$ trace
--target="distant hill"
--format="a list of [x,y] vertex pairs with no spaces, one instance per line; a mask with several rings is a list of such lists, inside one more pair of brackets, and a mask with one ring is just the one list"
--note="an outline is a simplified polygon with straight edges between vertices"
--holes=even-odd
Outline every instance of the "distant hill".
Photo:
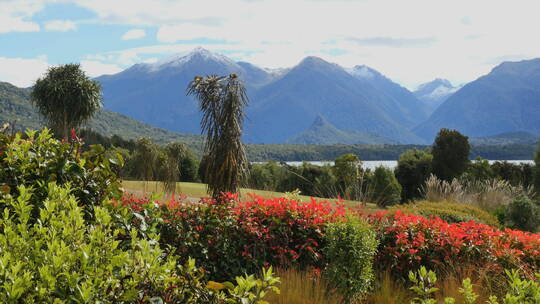
[[528,132],[510,132],[492,136],[475,138],[469,138],[469,142],[473,145],[499,145],[520,144],[524,145],[531,144],[536,144],[540,140],[539,136],[532,134]]
[[439,106],[457,91],[460,87],[455,87],[447,80],[438,78],[430,82],[426,83],[419,86],[417,90],[414,91],[414,96],[424,103],[426,107],[429,114],[433,113]]
[[[145,136],[150,138],[159,143],[166,143],[174,141],[180,141],[185,143],[193,148],[200,149],[203,138],[201,135],[189,134],[180,134],[155,127],[130,118],[124,115],[105,110],[100,110],[95,117],[88,125],[89,128],[99,133],[107,136],[118,135],[127,139],[136,139]],[[0,82],[0,102],[2,106],[0,108],[0,122],[16,122],[16,128],[22,130],[29,128],[32,129],[39,129],[44,125],[37,111],[32,105],[30,101],[30,91],[26,89],[16,87],[6,82]]]
[[432,140],[441,128],[455,129],[470,137],[483,137],[512,132],[528,132],[540,137],[540,58],[516,62],[505,62],[496,67],[488,74],[464,86],[449,98],[433,113],[429,119],[415,128],[415,133],[428,141]]
[[236,72],[245,83],[251,103],[246,110],[247,116],[244,132],[244,141],[254,143],[283,143],[292,136],[307,129],[318,113],[323,113],[328,121],[340,129],[375,133],[398,142],[407,143],[424,143],[422,139],[408,130],[428,117],[423,105],[409,92],[373,70],[369,70],[377,76],[367,80],[352,72],[348,73],[344,68],[315,57],[308,57],[293,68],[275,70],[263,69],[246,62],[235,62],[227,57],[197,47],[187,55],[172,56],[156,63],[137,64],[117,74],[98,77],[98,81],[102,84],[105,103],[105,108],[162,128],[183,133],[198,133],[201,116],[197,102],[191,97],[186,96],[186,88],[195,75],[225,75]]
[[287,140],[286,144],[304,144],[317,145],[324,144],[328,145],[337,144],[395,144],[396,142],[373,133],[358,131],[345,131],[337,128],[326,120],[320,115],[316,117],[316,118],[310,128],[299,134]]

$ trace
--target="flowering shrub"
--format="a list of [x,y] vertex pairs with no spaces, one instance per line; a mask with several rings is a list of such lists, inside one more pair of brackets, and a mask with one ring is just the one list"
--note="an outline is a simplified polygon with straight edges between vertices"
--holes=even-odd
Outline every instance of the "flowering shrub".
[[455,265],[463,265],[467,264],[480,265],[485,268],[491,268],[498,273],[502,273],[504,268],[514,268],[518,267],[526,273],[532,273],[540,269],[540,234],[507,229],[502,231],[490,226],[472,221],[457,223],[448,223],[438,218],[427,218],[415,215],[408,215],[398,211],[391,215],[383,212],[368,216],[369,220],[376,228],[380,242],[376,265],[382,268],[390,267],[398,275],[404,276],[411,270],[424,266],[434,269],[440,269],[450,264]]
[[131,209],[144,215],[137,217],[139,225],[144,218],[144,226],[152,226],[151,220],[159,227],[160,241],[164,246],[168,246],[173,254],[183,258],[192,257],[207,270],[213,279],[226,280],[237,275],[257,271],[262,266],[272,265],[282,267],[294,266],[301,268],[323,269],[325,263],[322,252],[325,243],[324,232],[328,223],[344,219],[346,211],[343,205],[312,200],[306,204],[284,198],[267,199],[255,196],[244,202],[240,202],[234,194],[224,194],[218,201],[207,199],[195,204],[181,199],[172,199],[165,203],[156,204],[146,199],[124,198],[122,204],[131,206]]

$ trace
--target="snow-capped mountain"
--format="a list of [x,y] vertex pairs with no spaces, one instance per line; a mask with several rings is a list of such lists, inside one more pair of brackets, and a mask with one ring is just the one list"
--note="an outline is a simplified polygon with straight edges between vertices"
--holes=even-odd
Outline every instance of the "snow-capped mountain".
[[154,63],[145,63],[137,64],[117,74],[98,77],[97,80],[102,84],[105,108],[166,129],[187,133],[200,133],[200,115],[196,100],[186,95],[186,88],[195,75],[226,75],[236,72],[245,83],[250,100],[245,128],[245,140],[249,142],[262,143],[279,143],[307,129],[318,113],[323,113],[331,123],[343,130],[366,131],[379,134],[397,142],[410,143],[418,143],[423,141],[408,130],[423,119],[421,105],[407,90],[394,83],[376,71],[369,69],[376,77],[368,81],[360,76],[361,68],[354,69],[352,74],[340,66],[317,57],[308,57],[293,68],[268,70],[246,62],[235,62],[224,55],[220,55],[198,47],[188,54],[176,55]]
[[453,94],[460,89],[460,86],[454,87],[448,80],[438,78],[430,82],[421,85],[414,91],[414,95],[420,100],[424,102],[430,114],[434,112],[439,106]]

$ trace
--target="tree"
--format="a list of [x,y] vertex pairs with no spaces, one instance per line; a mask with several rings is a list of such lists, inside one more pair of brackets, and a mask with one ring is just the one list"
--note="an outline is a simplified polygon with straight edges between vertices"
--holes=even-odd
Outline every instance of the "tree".
[[244,146],[241,140],[244,116],[244,107],[247,106],[248,100],[244,86],[235,74],[222,77],[213,75],[205,77],[196,76],[194,80],[189,84],[187,94],[193,95],[198,99],[200,108],[203,114],[201,122],[201,130],[206,133],[204,151],[206,156],[205,163],[205,178],[208,184],[208,192],[215,198],[223,192],[238,192],[241,183],[245,179],[247,171],[247,159]]
[[380,166],[375,169],[372,180],[373,194],[376,201],[377,205],[381,207],[385,207],[399,203],[401,199],[401,194],[402,188],[394,175],[392,171],[382,166]]
[[402,187],[402,199],[404,202],[421,197],[421,188],[422,186],[432,173],[432,164],[433,156],[429,153],[416,149],[412,149],[406,151],[400,155],[395,172],[395,176]]
[[181,159],[185,156],[186,152],[186,147],[181,143],[175,142],[177,143],[170,143],[164,147],[164,154],[163,161],[160,162],[160,169],[161,173],[159,178],[163,185],[166,193],[176,193],[176,184],[179,180],[181,171]]
[[439,132],[432,147],[433,161],[433,172],[440,179],[448,181],[460,176],[467,168],[469,161],[470,146],[468,141],[468,137],[463,135],[457,131],[442,128]]
[[534,184],[534,188],[537,195],[540,195],[540,143],[538,149],[535,153],[534,158],[535,163],[534,170],[534,178],[533,176]]
[[359,187],[358,182],[360,178],[361,165],[362,163],[358,156],[354,154],[350,153],[348,154],[344,154],[339,157],[335,159],[334,164],[332,170],[337,181],[338,192],[340,192],[347,198],[352,199],[356,198],[359,191]]
[[99,83],[90,79],[80,68],[80,64],[68,64],[49,68],[46,74],[43,78],[39,78],[35,83],[31,95],[32,101],[37,108],[39,112],[46,120],[52,129],[65,138],[69,136],[69,130],[80,126],[91,118],[102,105],[101,87]]

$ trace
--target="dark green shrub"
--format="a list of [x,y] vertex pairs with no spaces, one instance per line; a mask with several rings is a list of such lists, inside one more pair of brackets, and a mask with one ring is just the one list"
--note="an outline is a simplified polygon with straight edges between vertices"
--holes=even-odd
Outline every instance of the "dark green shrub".
[[474,181],[485,180],[492,180],[496,175],[494,171],[487,160],[478,157],[475,161],[469,163],[466,171],[463,176],[463,179],[470,182]]
[[540,224],[540,207],[531,200],[524,196],[518,197],[506,207],[506,211],[504,217],[506,223],[510,228],[533,232],[537,231]]
[[436,216],[447,222],[452,223],[465,222],[473,220],[479,223],[495,226],[500,226],[499,222],[496,217],[486,211],[472,205],[443,202],[434,202],[422,201],[419,202],[403,205],[393,207],[389,209],[392,212],[399,210],[406,214],[413,214],[427,217]]
[[460,176],[467,168],[469,161],[470,146],[468,141],[468,137],[455,130],[451,130],[443,128],[439,132],[432,146],[433,162],[433,173],[440,179],[448,181]]
[[60,185],[70,184],[73,193],[81,206],[95,206],[105,198],[121,196],[120,181],[115,174],[122,165],[122,157],[118,153],[115,158],[109,158],[103,147],[99,146],[91,146],[89,151],[81,152],[82,144],[78,138],[73,134],[69,142],[60,141],[53,138],[46,128],[39,133],[35,131],[28,131],[24,137],[19,133],[14,136],[0,135],[0,186],[5,194],[17,195],[18,187],[23,185],[33,189],[32,202],[38,208],[47,195],[47,183],[54,182]]
[[326,246],[324,249],[324,253],[327,265],[323,273],[323,275],[332,288],[336,288],[349,302],[359,298],[366,294],[369,290],[374,277],[372,265],[378,244],[375,233],[367,222],[357,218],[349,218],[345,221],[331,223],[328,225],[325,236]]
[[413,199],[421,197],[421,188],[432,173],[432,162],[433,156],[427,152],[415,149],[407,150],[407,151],[400,155],[395,172],[395,176],[402,187],[402,201],[406,202]]
[[401,198],[401,193],[402,189],[396,178],[391,170],[381,166],[375,169],[371,182],[372,187],[373,191],[373,196],[376,200],[377,205],[381,207],[391,206],[400,202]]

